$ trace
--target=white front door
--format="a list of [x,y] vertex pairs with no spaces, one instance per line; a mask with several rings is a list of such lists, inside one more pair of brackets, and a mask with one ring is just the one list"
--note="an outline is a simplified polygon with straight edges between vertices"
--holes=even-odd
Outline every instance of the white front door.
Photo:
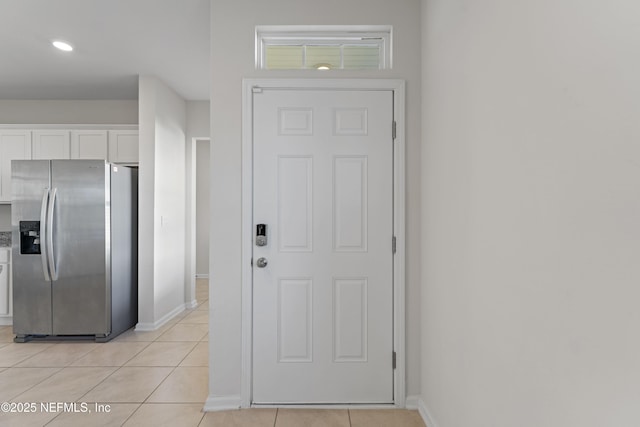
[[[389,403],[393,402],[393,142],[393,92],[389,90],[311,90],[265,89],[253,94],[253,232],[253,404],[313,403]],[[258,246],[254,240],[259,224],[266,224],[266,245]]]

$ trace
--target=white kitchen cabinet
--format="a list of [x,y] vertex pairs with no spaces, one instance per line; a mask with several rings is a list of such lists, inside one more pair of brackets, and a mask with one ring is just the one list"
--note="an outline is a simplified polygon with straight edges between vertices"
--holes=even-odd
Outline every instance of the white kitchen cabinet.
[[110,130],[108,138],[109,140],[109,161],[113,163],[137,164],[139,161],[139,157],[138,148],[139,150],[138,134],[138,130]]
[[73,130],[71,133],[71,159],[108,159],[108,139],[106,130]]
[[0,325],[8,325],[12,324],[12,301],[11,258],[11,248],[4,248],[0,248]]
[[11,186],[11,160],[25,160],[31,159],[32,154],[31,131],[25,130],[0,130],[0,203],[4,203],[11,202],[12,193]]
[[70,130],[33,130],[33,136],[32,146],[33,148],[32,153],[33,159],[70,159]]

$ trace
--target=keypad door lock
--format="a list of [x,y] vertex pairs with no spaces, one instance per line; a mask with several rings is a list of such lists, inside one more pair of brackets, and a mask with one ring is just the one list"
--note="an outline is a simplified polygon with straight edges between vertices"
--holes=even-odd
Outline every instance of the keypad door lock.
[[266,246],[267,244],[267,225],[265,224],[257,224],[256,227],[256,236],[255,240],[256,246]]

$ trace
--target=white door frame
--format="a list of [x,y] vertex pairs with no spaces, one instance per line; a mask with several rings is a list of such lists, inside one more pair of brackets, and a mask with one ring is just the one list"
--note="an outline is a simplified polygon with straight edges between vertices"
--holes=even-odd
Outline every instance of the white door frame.
[[396,251],[393,261],[394,288],[393,293],[393,318],[394,350],[396,354],[396,368],[394,372],[394,407],[405,408],[405,233],[405,81],[398,79],[251,79],[243,79],[242,124],[242,308],[242,362],[241,385],[241,407],[251,407],[252,393],[252,272],[251,262],[253,247],[253,165],[252,161],[253,143],[253,88],[286,89],[352,90],[391,90],[394,94],[393,114],[396,125],[396,137],[394,145],[393,224],[396,241]]
[[[196,180],[197,176],[196,157],[196,149],[198,141],[210,141],[210,137],[192,137],[190,144],[190,155],[187,159],[187,164],[186,168],[187,172],[187,188],[186,192],[187,196],[186,211],[186,262],[185,266],[186,270],[185,277],[185,307],[190,309],[196,307],[198,303],[196,299],[196,281],[197,277],[196,264],[196,234],[197,230],[196,223]],[[208,244],[211,245],[211,239]]]

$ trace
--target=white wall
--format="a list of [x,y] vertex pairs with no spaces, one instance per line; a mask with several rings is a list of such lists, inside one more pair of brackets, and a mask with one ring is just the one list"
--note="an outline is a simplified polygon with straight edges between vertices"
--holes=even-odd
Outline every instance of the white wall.
[[[420,287],[420,89],[421,83],[420,64],[420,0],[326,0],[321,2],[308,0],[275,0],[267,2],[256,0],[220,0],[211,3],[212,52],[211,59],[212,88],[211,111],[211,193],[213,202],[211,215],[212,237],[210,273],[210,294],[211,308],[210,331],[210,402],[237,397],[240,393],[241,357],[241,241],[241,79],[245,77],[390,77],[407,79],[407,256],[407,394],[418,394],[420,385],[420,328],[419,315]],[[311,71],[290,72],[286,71],[272,72],[254,69],[254,44],[255,24],[332,24],[337,25],[360,24],[390,24],[394,26],[394,70],[372,72],[331,70],[321,74]]]
[[640,226],[640,78],[640,5],[637,1],[475,0],[425,0],[423,14],[423,154],[422,398],[435,422],[431,427],[535,427],[586,427],[605,426],[628,427],[640,425],[640,309]]
[[138,124],[138,100],[7,100],[1,99],[0,104],[0,123],[5,124]]
[[210,134],[210,111],[209,107],[210,103],[209,101],[187,101],[187,136],[190,141],[193,138],[208,138]]
[[[186,172],[185,168],[186,102],[169,87],[157,78],[150,76],[141,76],[139,83],[140,121],[140,137],[139,260],[139,292],[140,298],[139,329],[152,328],[185,307],[185,250]],[[151,295],[153,303],[152,311],[147,306]]]
[[155,165],[156,111],[156,79],[148,76],[139,78],[139,170],[138,231],[139,235],[138,266],[138,322],[137,329],[154,329],[156,324],[154,283],[155,275],[155,219]]

